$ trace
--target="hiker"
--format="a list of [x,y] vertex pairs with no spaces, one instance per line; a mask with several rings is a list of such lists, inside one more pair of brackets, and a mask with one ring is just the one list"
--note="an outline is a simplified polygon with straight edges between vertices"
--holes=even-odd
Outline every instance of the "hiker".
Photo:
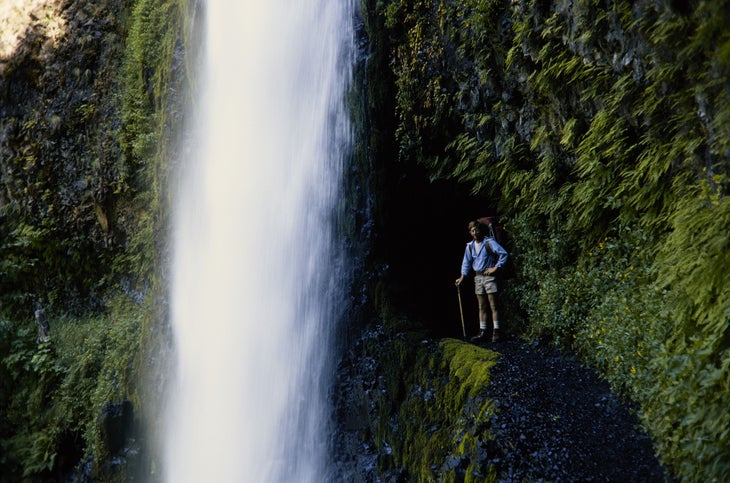
[[499,270],[505,263],[508,257],[507,251],[492,237],[485,237],[487,230],[485,225],[476,220],[470,222],[468,226],[469,232],[473,239],[466,246],[461,269],[461,275],[454,283],[459,286],[472,269],[475,273],[475,291],[478,303],[480,332],[470,340],[474,342],[480,342],[486,338],[488,326],[488,307],[491,311],[493,325],[492,342],[497,342],[500,338],[500,329],[497,302],[497,295],[498,289],[496,275]]

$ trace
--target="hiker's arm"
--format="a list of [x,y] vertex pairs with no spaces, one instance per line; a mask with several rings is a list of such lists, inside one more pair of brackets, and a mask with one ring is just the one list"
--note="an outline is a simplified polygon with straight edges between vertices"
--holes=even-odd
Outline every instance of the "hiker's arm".
[[469,248],[468,243],[464,255],[462,261],[460,273],[461,275],[460,280],[464,280],[462,279],[469,274],[472,266],[473,257]]
[[490,242],[490,246],[492,250],[498,257],[498,258],[494,272],[496,272],[498,268],[503,266],[506,262],[509,256],[507,251],[500,245],[496,241],[492,240]]

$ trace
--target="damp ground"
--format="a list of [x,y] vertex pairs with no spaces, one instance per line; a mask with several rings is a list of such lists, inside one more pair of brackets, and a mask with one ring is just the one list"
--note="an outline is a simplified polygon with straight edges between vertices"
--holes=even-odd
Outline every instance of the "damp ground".
[[651,439],[641,428],[632,408],[613,395],[607,383],[598,378],[595,372],[581,365],[576,356],[563,350],[515,340],[510,340],[496,344],[490,343],[483,345],[501,354],[499,361],[492,371],[492,377],[487,392],[495,401],[497,412],[491,422],[491,429],[495,437],[498,455],[492,461],[498,469],[500,481],[509,482],[529,481],[614,482],[665,482],[665,472],[655,457]]
[[[494,438],[489,443],[485,463],[495,470],[500,482],[662,482],[670,481],[655,455],[651,438],[644,432],[630,404],[614,395],[606,382],[600,379],[594,371],[582,365],[574,354],[548,345],[527,342],[514,338],[497,343],[486,342],[480,346],[500,353],[499,362],[492,368],[490,384],[483,391],[484,400],[493,400],[496,410],[487,429]],[[362,403],[369,391],[379,391],[378,384],[384,369],[380,367],[376,357],[362,357],[362,352],[355,348],[340,367],[336,396],[340,427],[335,436],[336,479],[357,482],[389,482],[412,481],[403,471],[378,471],[378,462],[385,456],[378,451],[371,435],[367,437],[366,412],[372,418],[378,412],[377,403]],[[429,347],[439,341],[431,340],[422,342]],[[365,335],[378,338],[386,345],[381,335]]]

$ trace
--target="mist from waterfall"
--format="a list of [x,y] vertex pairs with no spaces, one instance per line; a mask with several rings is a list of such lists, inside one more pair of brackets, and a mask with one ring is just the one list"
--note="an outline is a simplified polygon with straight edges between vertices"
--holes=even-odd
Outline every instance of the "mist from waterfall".
[[351,0],[207,0],[199,95],[194,106],[195,143],[185,161],[179,186],[175,191],[171,320],[176,357],[174,390],[169,399],[164,447],[164,478],[171,482],[325,482],[331,420],[328,393],[333,377],[333,336],[347,297],[346,259],[336,214],[342,211],[341,179],[350,147],[350,127],[345,107],[345,94],[351,79],[353,50],[353,5]]

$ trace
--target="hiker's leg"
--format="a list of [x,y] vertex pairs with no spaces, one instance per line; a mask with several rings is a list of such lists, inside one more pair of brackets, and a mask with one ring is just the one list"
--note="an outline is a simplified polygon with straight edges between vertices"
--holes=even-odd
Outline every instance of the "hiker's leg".
[[498,306],[497,293],[490,293],[486,296],[488,297],[489,306],[491,310],[492,320],[494,324],[494,328],[499,328],[499,322]]
[[492,336],[492,342],[495,343],[501,340],[501,334],[499,321],[498,306],[498,300],[497,293],[493,292],[488,294],[489,302],[492,314],[493,327]]
[[489,303],[487,294],[477,294],[478,305],[479,311],[480,331],[484,331],[487,330],[487,322],[489,319]]
[[489,313],[490,303],[489,301],[490,295],[484,294],[477,294],[478,305],[479,313],[479,318],[480,322],[489,320]]

